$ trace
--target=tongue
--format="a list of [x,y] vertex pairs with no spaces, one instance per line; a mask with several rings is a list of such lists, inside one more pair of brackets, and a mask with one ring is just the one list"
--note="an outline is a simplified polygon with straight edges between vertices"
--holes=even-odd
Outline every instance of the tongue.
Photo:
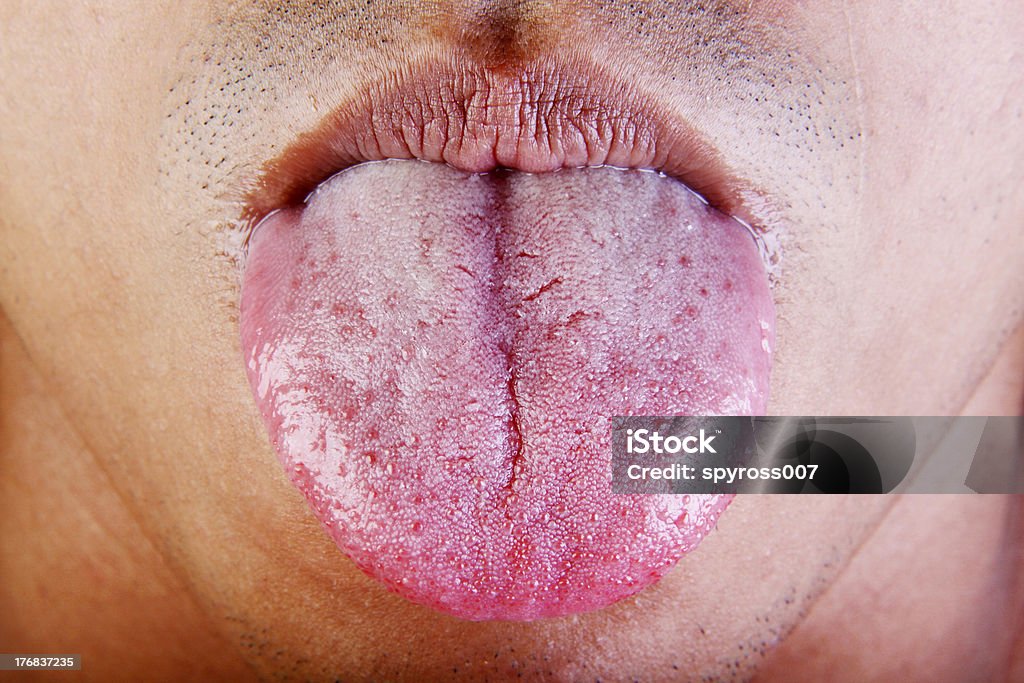
[[587,168],[539,175],[506,172],[472,176],[435,163],[390,160],[354,167],[322,184],[304,207],[272,214],[253,234],[242,293],[241,330],[251,384],[275,447],[289,475],[338,545],[362,570],[410,600],[467,619],[530,619],[585,611],[608,605],[656,581],[706,535],[730,500],[724,496],[611,495],[610,418],[616,415],[752,414],[765,409],[774,317],[767,282],[754,241],[742,225],[709,208],[679,182],[646,172]]

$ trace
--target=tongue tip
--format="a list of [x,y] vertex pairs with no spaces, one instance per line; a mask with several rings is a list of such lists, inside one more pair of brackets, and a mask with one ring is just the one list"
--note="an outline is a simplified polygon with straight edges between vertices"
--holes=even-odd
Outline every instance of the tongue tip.
[[[658,582],[676,566],[679,561],[700,543],[705,532],[698,537],[675,534],[674,542],[662,540],[657,551],[649,552],[646,556],[588,564],[585,571],[577,572],[567,580],[550,582],[550,567],[539,568],[538,574],[548,576],[548,582],[543,578],[531,578],[528,573],[512,578],[505,576],[496,581],[493,574],[483,580],[439,583],[435,574],[431,580],[417,586],[417,581],[408,577],[396,581],[387,576],[378,576],[390,590],[413,602],[460,619],[470,621],[527,621],[570,616],[600,610],[631,597]],[[715,512],[708,515],[707,523],[709,531],[732,498],[728,496],[710,496]],[[561,566],[578,563],[580,558],[569,557],[551,560],[554,566]]]
[[[388,590],[415,604],[466,621],[528,621],[572,616],[600,610],[631,597],[658,582],[690,551],[678,550],[652,569],[646,565],[633,574],[622,572],[614,565],[598,569],[600,575],[588,579],[574,578],[572,586],[556,584],[542,586],[539,581],[523,578],[510,585],[506,583],[499,588],[489,588],[487,581],[442,582],[437,576],[436,568],[432,567],[426,572],[404,571],[400,577],[388,567],[381,567],[377,561],[359,561],[359,553],[346,550],[346,554],[363,572],[382,583]],[[345,543],[338,543],[339,547],[345,550]]]
[[[696,549],[716,525],[732,499],[732,495],[616,495],[614,509],[621,510],[620,519],[606,522],[595,513],[580,509],[573,516],[587,521],[578,523],[578,532],[546,534],[536,531],[536,524],[508,525],[500,531],[479,528],[474,534],[455,530],[427,553],[418,553],[408,537],[409,530],[424,530],[419,521],[427,513],[415,510],[396,511],[391,524],[379,534],[351,522],[350,513],[337,504],[338,495],[323,489],[324,478],[300,465],[287,468],[292,480],[317,514],[330,537],[355,565],[390,591],[418,605],[466,621],[529,621],[570,616],[607,608],[657,583],[685,556]],[[447,540],[457,547],[469,535],[475,535],[471,559],[435,550]],[[512,557],[515,540],[526,538],[545,549],[527,559]],[[637,538],[646,540],[638,547]]]

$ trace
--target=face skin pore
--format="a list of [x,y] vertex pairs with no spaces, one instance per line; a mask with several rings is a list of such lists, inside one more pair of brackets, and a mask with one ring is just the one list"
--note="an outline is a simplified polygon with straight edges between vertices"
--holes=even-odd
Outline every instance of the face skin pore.
[[247,381],[239,341],[239,300],[248,214],[268,166],[334,112],[424,61],[516,74],[525,65],[571,56],[645,93],[697,132],[742,192],[720,199],[771,241],[777,325],[769,415],[1019,415],[1024,394],[1024,195],[1017,186],[1024,175],[1024,10],[1015,2],[882,4],[778,2],[431,2],[239,3],[210,0],[169,3],[5,3],[0,10],[0,535],[0,648],[7,652],[83,652],[90,677],[289,677],[332,680],[776,680],[964,680],[948,672],[982,672],[981,681],[1021,677],[1020,500],[1010,496],[739,496],[718,522],[718,529],[655,586],[604,609],[567,618],[529,622],[464,622],[412,604],[366,577],[336,548],[286,477],[268,440]]

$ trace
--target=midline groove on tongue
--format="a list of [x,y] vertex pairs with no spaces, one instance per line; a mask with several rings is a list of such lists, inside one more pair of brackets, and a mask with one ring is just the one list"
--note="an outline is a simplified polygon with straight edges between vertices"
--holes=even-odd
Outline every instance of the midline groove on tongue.
[[[494,233],[494,260],[493,286],[498,294],[496,299],[501,302],[497,315],[506,317],[512,324],[509,343],[506,352],[508,360],[509,425],[511,441],[511,458],[509,479],[505,487],[510,493],[514,492],[517,475],[527,464],[524,457],[524,437],[520,421],[520,410],[517,386],[517,342],[514,320],[520,304],[514,301],[515,297],[505,286],[505,267],[512,245],[502,245],[501,219]],[[493,208],[492,215],[505,218],[508,223],[508,173],[500,172],[483,176],[490,186]],[[522,301],[533,301],[562,280],[555,277],[536,291],[522,296]],[[536,258],[519,249],[511,258]]]
[[[461,264],[455,264],[455,268],[464,272],[485,291],[485,300],[490,302],[490,316],[493,321],[504,321],[494,326],[496,337],[493,341],[496,349],[505,358],[507,375],[506,420],[508,431],[508,477],[503,486],[510,494],[514,491],[517,474],[525,464],[523,456],[524,441],[520,421],[517,391],[517,345],[514,313],[520,308],[514,295],[506,286],[506,262],[508,258],[521,258],[520,254],[511,257],[501,239],[503,221],[507,222],[506,212],[507,174],[495,173],[479,177],[481,203],[485,205],[484,214],[498,219],[488,225],[485,240],[493,241],[493,261],[490,269],[482,273],[476,272]],[[526,300],[537,297],[538,293],[527,296]]]
[[531,176],[519,173],[468,175],[439,164],[396,161],[355,167],[325,183],[304,208],[274,214],[254,233],[243,286],[241,326],[250,379],[278,456],[338,546],[364,571],[413,601],[468,619],[528,619],[583,611],[607,605],[654,582],[704,537],[729,500],[721,497],[611,496],[609,417],[619,414],[753,413],[764,409],[773,319],[766,279],[753,241],[740,225],[698,202],[682,185],[654,174],[594,169]]
[[[497,317],[505,316],[512,325],[509,331],[509,338],[505,351],[508,365],[508,425],[510,432],[510,447],[511,455],[508,481],[505,486],[509,493],[513,492],[519,468],[524,467],[523,456],[524,441],[520,421],[517,391],[516,345],[514,320],[508,317],[506,312],[510,310],[508,293],[504,287],[503,269],[505,254],[499,239],[500,229],[496,228],[494,234],[494,257],[495,269],[492,275],[492,285],[497,295],[495,299],[500,302],[496,312]],[[502,215],[505,211],[505,198],[506,182],[505,177],[497,174],[485,177],[491,186],[493,202],[493,215]]]

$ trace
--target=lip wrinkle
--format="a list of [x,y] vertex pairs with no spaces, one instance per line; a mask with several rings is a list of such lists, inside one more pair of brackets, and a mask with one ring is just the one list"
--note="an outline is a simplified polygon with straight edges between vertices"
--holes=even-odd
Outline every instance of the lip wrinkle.
[[656,170],[682,182],[722,212],[738,218],[757,229],[760,223],[747,210],[742,198],[761,194],[730,171],[718,152],[698,131],[661,104],[656,96],[612,76],[585,57],[538,59],[509,73],[463,59],[421,61],[363,81],[354,95],[324,117],[316,128],[302,134],[279,155],[264,164],[252,190],[247,193],[243,218],[251,227],[274,210],[301,204],[311,191],[331,175],[362,162],[389,159],[418,159],[444,163],[466,172],[488,172],[499,168],[536,173],[583,166],[610,166]]

